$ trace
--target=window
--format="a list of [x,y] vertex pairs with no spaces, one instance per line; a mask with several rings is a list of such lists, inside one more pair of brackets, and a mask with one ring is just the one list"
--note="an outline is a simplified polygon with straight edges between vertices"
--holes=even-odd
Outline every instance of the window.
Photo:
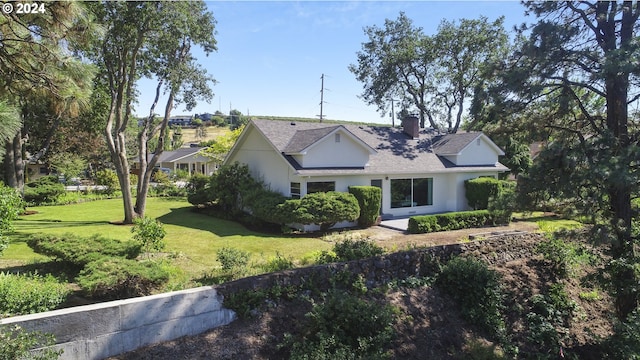
[[340,135],[341,134],[337,133],[335,135],[335,143],[340,143]]
[[292,199],[300,199],[300,183],[298,182],[291,182],[290,185],[290,195]]
[[413,178],[411,179],[392,179],[390,184],[391,190],[391,208],[397,208],[423,206],[433,205],[433,178]]
[[308,182],[307,185],[307,194],[309,194],[319,192],[324,192],[335,191],[335,182]]

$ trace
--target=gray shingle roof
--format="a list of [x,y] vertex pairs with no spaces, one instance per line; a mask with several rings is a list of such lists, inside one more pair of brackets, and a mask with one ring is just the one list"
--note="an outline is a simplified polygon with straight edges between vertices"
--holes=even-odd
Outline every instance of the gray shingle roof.
[[[340,125],[323,123],[301,122],[292,122],[272,120],[252,120],[253,124],[273,145],[297,171],[300,175],[377,174],[400,174],[483,170],[503,171],[508,169],[499,163],[480,166],[457,166],[441,156],[459,152],[482,133],[465,133],[440,135],[431,130],[421,130],[419,139],[412,139],[399,128],[344,124]],[[364,168],[304,168],[298,165],[292,157],[284,155],[309,146],[334,130],[338,126],[342,126],[377,152],[371,155],[368,166]]]
[[297,130],[291,138],[290,142],[287,145],[283,150],[284,153],[298,153],[302,151],[316,142],[323,138],[331,132],[341,126],[338,125],[334,126],[330,126],[322,128],[301,130]]

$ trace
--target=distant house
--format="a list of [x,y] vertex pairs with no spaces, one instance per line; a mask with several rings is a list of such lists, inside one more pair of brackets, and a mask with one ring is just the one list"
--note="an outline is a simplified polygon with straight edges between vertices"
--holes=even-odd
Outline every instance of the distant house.
[[509,170],[497,160],[504,152],[484,134],[477,132],[471,133],[441,134],[432,129],[420,130],[416,117],[403,121],[403,129],[397,128],[338,124],[260,120],[253,120],[248,124],[225,160],[225,165],[237,162],[247,164],[252,174],[264,180],[272,189],[292,198],[298,198],[313,192],[334,190],[346,192],[351,185],[370,185],[382,188],[382,215],[386,218],[464,210],[469,209],[465,196],[464,180],[485,176],[497,177],[499,173]]
[[194,118],[192,115],[179,115],[177,116],[172,116],[169,118],[168,125],[171,126],[179,126],[183,127],[187,126],[191,126]]
[[[191,147],[189,148],[182,148],[172,151],[164,151],[160,156],[156,166],[162,169],[167,169],[170,171],[183,170],[188,171],[189,175],[192,175],[197,173],[202,174],[209,175],[216,171],[217,165],[211,159],[200,154],[199,151],[203,148],[197,147]],[[137,160],[134,166],[137,168],[138,166]]]

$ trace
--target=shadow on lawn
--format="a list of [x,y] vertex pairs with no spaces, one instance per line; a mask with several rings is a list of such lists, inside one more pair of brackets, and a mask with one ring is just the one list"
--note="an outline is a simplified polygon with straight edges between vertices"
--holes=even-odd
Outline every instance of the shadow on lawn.
[[56,228],[77,227],[93,225],[98,225],[109,224],[109,221],[65,221],[48,219],[34,220],[27,220],[19,219],[14,223],[17,230],[35,230]]
[[180,208],[172,208],[170,212],[156,219],[164,224],[168,224],[206,231],[210,232],[220,237],[233,236],[259,236],[265,238],[273,237],[281,238],[287,236],[263,233],[250,230],[240,223],[235,221],[222,219],[207,215],[194,211],[193,207],[188,206]]

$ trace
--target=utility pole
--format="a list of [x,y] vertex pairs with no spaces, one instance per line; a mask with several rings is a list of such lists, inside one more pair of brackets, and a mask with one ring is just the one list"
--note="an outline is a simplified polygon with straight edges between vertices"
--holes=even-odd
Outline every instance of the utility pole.
[[400,100],[390,99],[392,104],[392,108],[391,112],[392,118],[392,127],[395,127],[395,117],[394,102]]
[[323,114],[323,106],[324,100],[323,102],[324,86],[324,74],[322,74],[321,77],[321,88],[320,92],[321,94],[320,109],[320,113],[319,118],[321,123],[324,117]]

